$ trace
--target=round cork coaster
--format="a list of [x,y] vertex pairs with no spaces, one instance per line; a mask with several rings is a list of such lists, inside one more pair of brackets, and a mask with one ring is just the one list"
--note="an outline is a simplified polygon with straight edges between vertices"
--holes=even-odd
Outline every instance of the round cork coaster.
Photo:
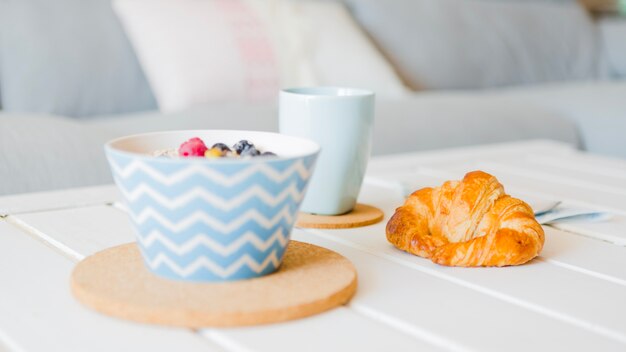
[[325,311],[348,302],[356,291],[357,281],[356,270],[350,261],[333,251],[306,243],[290,241],[282,264],[276,272],[261,278],[223,283],[196,283],[168,280],[150,273],[145,267],[136,244],[132,243],[110,248],[86,258],[75,267],[71,279],[71,288],[74,295],[80,302],[95,310],[108,315],[140,322],[193,328],[239,326],[271,323],[301,318]]
[[361,227],[374,224],[380,222],[384,217],[383,211],[373,206],[357,203],[352,211],[346,214],[329,216],[325,215],[318,215],[300,212],[296,224],[297,227],[306,228],[331,229],[340,229]]

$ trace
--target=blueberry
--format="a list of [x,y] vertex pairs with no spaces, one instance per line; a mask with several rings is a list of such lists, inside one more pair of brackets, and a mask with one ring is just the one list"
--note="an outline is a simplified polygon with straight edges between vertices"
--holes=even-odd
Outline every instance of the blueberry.
[[234,151],[241,155],[243,151],[248,150],[246,149],[252,148],[255,146],[254,145],[246,140],[242,140],[238,142],[233,146]]
[[260,155],[263,156],[276,156],[276,154],[272,152],[268,151],[264,152]]
[[223,153],[231,151],[231,150],[226,144],[222,143],[215,143],[211,148],[211,149],[215,149],[216,148],[220,150]]
[[244,157],[248,156],[252,157],[260,155],[260,152],[253,146],[251,146],[246,149],[243,150],[240,154],[240,156]]

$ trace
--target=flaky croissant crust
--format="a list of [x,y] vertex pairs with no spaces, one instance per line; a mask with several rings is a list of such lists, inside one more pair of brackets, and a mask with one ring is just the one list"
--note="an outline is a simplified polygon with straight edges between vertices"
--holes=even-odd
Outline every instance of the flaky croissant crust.
[[503,187],[494,176],[481,171],[475,171],[466,174],[462,181],[447,181],[440,187],[420,189],[409,196],[404,205],[398,208],[388,223],[386,229],[388,241],[401,250],[430,259],[436,263],[449,266],[502,266],[523,264],[537,256],[543,248],[544,240],[544,232],[541,226],[535,219],[531,207],[521,200],[506,195]]

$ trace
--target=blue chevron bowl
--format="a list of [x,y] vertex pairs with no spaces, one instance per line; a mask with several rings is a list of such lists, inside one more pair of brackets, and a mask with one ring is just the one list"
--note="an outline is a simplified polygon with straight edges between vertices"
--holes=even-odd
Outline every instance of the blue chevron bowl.
[[[190,130],[141,134],[116,139],[106,144],[105,150],[116,183],[126,204],[137,238],[137,242],[147,268],[153,273],[166,278],[190,281],[212,282],[229,281],[259,277],[274,272],[280,265],[319,151],[319,146],[312,141],[274,133],[246,131],[204,130]],[[279,157],[233,158],[177,158],[155,157],[151,155],[155,150],[176,148],[183,142],[194,137],[200,137],[209,145],[219,142],[231,145],[242,139],[248,139],[261,150],[275,152]]]

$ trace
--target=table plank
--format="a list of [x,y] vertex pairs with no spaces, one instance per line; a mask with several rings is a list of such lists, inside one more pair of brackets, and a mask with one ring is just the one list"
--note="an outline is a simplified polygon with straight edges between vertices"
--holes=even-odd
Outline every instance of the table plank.
[[621,246],[616,246],[606,242],[596,240],[559,230],[555,228],[544,226],[546,237],[546,241],[541,256],[542,259],[561,266],[618,283],[626,287],[626,248]]
[[19,345],[16,345],[12,338],[5,333],[5,332],[0,329],[0,352],[11,352],[22,351],[22,350]]
[[[233,350],[258,351],[333,350],[336,346],[345,346],[362,351],[379,351],[387,345],[399,350],[407,350],[407,346],[426,351],[436,351],[441,350],[431,344],[344,308],[340,308],[313,318],[286,323],[259,327],[232,329],[205,329],[201,334],[215,343]],[[126,214],[116,207],[108,206],[92,206],[88,207],[13,215],[8,220],[19,224],[72,259],[79,260],[98,251],[134,240],[134,234]],[[313,330],[318,338],[311,342],[309,337]],[[289,331],[290,335],[285,335],[285,330]],[[341,335],[337,336],[337,331],[342,331]],[[302,344],[303,339],[307,341],[306,345]]]
[[[626,287],[607,280],[549,263],[538,261],[522,266],[510,268],[485,268],[478,270],[442,267],[428,261],[400,251],[388,245],[382,249],[384,245],[383,240],[372,238],[372,234],[368,232],[359,233],[346,231],[331,234],[318,231],[311,231],[318,235],[351,246],[357,249],[435,277],[440,278],[498,299],[576,326],[589,329],[606,337],[626,344],[626,320],[624,316],[626,309],[623,305],[623,298],[626,293]],[[597,297],[598,292],[602,292],[602,300]]]
[[587,171],[602,175],[617,176],[617,175],[624,176],[626,175],[626,160],[621,158],[592,154],[581,152],[567,154],[565,158],[561,155],[557,156],[538,153],[534,154],[531,159],[535,163],[547,165],[551,165],[568,169],[574,171],[581,171],[581,165],[585,165]]
[[[556,264],[565,266],[597,276],[601,276],[613,281],[625,282],[626,278],[626,247],[626,220],[626,216],[616,215],[609,220],[600,222],[565,222],[544,226],[546,233],[546,242],[541,256]],[[367,183],[363,196],[370,199],[377,196],[369,194],[378,187],[387,188],[386,194],[396,194],[395,202],[391,196],[384,200],[376,200],[376,204],[386,209],[389,214],[402,202],[399,195],[404,193],[403,187],[398,186],[398,183],[413,184],[415,189],[423,187],[434,186],[443,182],[442,178],[418,175],[413,173],[398,174],[399,181],[393,182],[375,181]],[[513,195],[532,202],[536,196],[528,196],[522,192],[517,192],[514,187]]]
[[623,247],[626,246],[626,216],[622,215],[614,215],[613,217],[605,221],[597,222],[584,222],[580,221],[574,222],[563,222],[550,225],[555,228],[563,230],[570,233],[573,233],[592,238]]
[[[195,335],[204,343],[229,351],[249,351],[359,349],[364,351],[417,349],[462,351],[514,349],[624,350],[626,345],[626,307],[621,303],[626,295],[626,248],[614,245],[626,243],[626,191],[620,186],[626,172],[626,164],[582,154],[566,144],[541,141],[475,147],[372,159],[360,201],[375,204],[386,212],[386,220],[403,201],[403,188],[396,179],[410,180],[412,186],[439,185],[443,180],[457,178],[473,167],[492,168],[511,194],[529,198],[565,200],[565,204],[592,206],[615,211],[617,215],[611,223],[583,224],[559,224],[560,229],[546,228],[546,245],[540,259],[520,267],[478,270],[442,267],[397,250],[386,242],[383,223],[359,229],[331,231],[308,230],[295,232],[293,237],[333,249],[349,257],[356,265],[360,275],[360,285],[357,295],[348,307],[294,322],[251,328],[229,329],[206,329]],[[32,195],[0,198],[0,216],[64,254],[64,258],[39,242],[34,242],[56,258],[76,260],[107,247],[131,241],[133,234],[125,214],[107,205],[118,199],[110,190],[83,197],[90,189],[71,191],[65,200],[62,192],[42,195],[42,204]],[[12,348],[20,335],[30,324],[4,329],[4,322],[18,318],[11,316],[5,320],[0,315],[0,341]],[[4,249],[0,227],[0,256]],[[109,319],[116,324],[140,325]],[[588,238],[561,230],[573,231]],[[520,339],[520,334],[533,337]]]
[[7,221],[11,222],[47,242],[75,261],[81,260],[86,256],[93,254],[103,249],[134,241],[134,236],[129,218],[116,208],[108,205],[98,205],[75,208],[18,214],[7,217]]
[[479,166],[483,164],[490,165],[494,168],[498,167],[508,171],[541,179],[570,183],[576,186],[580,184],[592,189],[597,188],[612,191],[617,191],[622,194],[626,191],[626,162],[621,159],[613,159],[612,167],[607,165],[609,159],[578,152],[560,153],[556,155],[549,153],[536,153],[520,152],[513,154],[476,155],[466,158],[455,158],[451,157],[445,158],[422,160],[405,165],[404,169],[413,170],[423,167],[435,168],[455,165],[464,167],[461,172],[466,172],[474,169],[478,169],[489,166]]
[[[294,234],[294,238],[335,250],[347,256],[356,266],[360,274],[360,286],[357,294],[350,304],[352,308],[387,320],[396,321],[398,325],[408,326],[450,350],[468,349],[473,350],[501,350],[504,345],[511,351],[546,350],[598,349],[615,350],[626,348],[626,344],[605,338],[584,328],[573,326],[531,310],[492,297],[449,281],[392,262],[329,239],[332,235],[328,232],[296,230]],[[533,339],[518,339],[521,331],[525,334],[532,334]]]
[[[505,268],[487,268],[476,270],[443,267],[397,250],[387,243],[385,236],[385,222],[368,227],[315,233],[355,247],[386,259],[464,286],[547,315],[578,326],[586,327],[620,341],[626,341],[626,306],[621,303],[626,295],[626,287],[618,283],[552,263],[536,261],[527,265]],[[378,204],[386,213],[386,221],[397,205],[401,204],[403,200],[400,195],[396,194],[396,204],[392,205],[393,194],[386,188],[367,187],[361,195],[361,202]],[[626,267],[626,255],[607,252],[602,255],[610,258],[619,266]],[[602,299],[588,299],[598,292],[602,292]],[[588,251],[589,256],[594,252],[583,246],[579,251]]]
[[572,177],[577,180],[583,181],[591,185],[598,185],[607,186],[624,191],[626,188],[626,171],[619,168],[597,167],[590,163],[588,158],[580,159],[576,153],[565,157],[560,157],[537,155],[528,156],[525,160],[521,160],[516,162],[509,160],[499,161],[499,163],[528,168],[534,172],[539,172],[549,177],[556,178],[560,178],[564,176]]
[[119,193],[114,185],[104,185],[101,186],[78,188],[14,195],[0,197],[0,218],[12,214],[48,210],[59,209],[89,205],[112,203],[120,198]]
[[534,193],[550,198],[599,209],[606,209],[626,216],[626,195],[611,189],[597,187],[593,189],[586,183],[579,182],[572,184],[571,178],[563,178],[562,182],[557,179],[543,179],[529,171],[521,172],[490,162],[478,162],[476,163],[448,164],[442,164],[423,166],[415,170],[417,174],[423,174],[431,176],[436,175],[450,179],[461,179],[466,172],[474,170],[481,170],[493,174],[508,189],[513,188],[521,190],[527,193]]
[[[45,234],[61,244],[60,248],[68,248],[71,257],[81,257],[107,247],[131,241],[133,234],[125,214],[115,208],[107,206],[96,206],[77,209],[68,209],[48,212],[23,214],[8,218],[18,218],[23,222],[28,224],[40,234]],[[464,306],[475,307],[491,306],[499,308],[480,313],[495,323],[511,316],[531,316],[527,321],[535,321],[535,324],[547,324],[546,331],[555,329],[552,317],[530,310],[525,307],[518,307],[507,302],[503,302],[481,292],[475,292],[465,287],[459,287],[457,282],[448,282],[446,286],[437,291],[436,296],[445,297],[445,292],[466,291],[473,292],[470,294],[464,293]],[[388,217],[400,198],[399,194],[395,199],[386,195],[385,200],[376,201],[376,205],[386,208]],[[442,286],[441,282],[436,285],[430,281],[440,282],[441,278],[428,277],[430,273],[422,273],[416,272],[411,274],[421,276],[416,281],[431,287]],[[467,312],[461,307],[455,307],[454,311],[459,311],[463,314],[464,320],[457,317],[453,320],[463,322],[467,325],[471,325],[471,317],[475,317],[477,313],[473,311]],[[241,341],[240,336],[234,337],[229,335],[230,331],[218,331],[217,333],[211,332],[207,336],[220,336],[224,339],[235,341]],[[423,309],[421,315],[417,312],[409,313],[400,311],[396,312],[410,321],[412,315],[432,319],[432,314],[425,314]],[[244,329],[251,337],[238,343],[257,343],[258,336],[253,329]],[[380,228],[373,236],[380,238],[384,242],[376,244],[389,250],[389,246],[384,240],[384,228]],[[364,304],[365,312],[384,312],[387,307],[379,306],[375,309],[369,304]],[[476,332],[465,337],[464,342],[475,348],[481,339],[472,341],[471,337],[480,333]],[[364,193],[364,201],[377,193],[374,187],[368,187]],[[410,269],[400,267],[385,270],[376,277],[386,278],[384,274],[392,270],[404,272]],[[385,287],[406,286],[405,280],[397,281],[386,284]],[[441,324],[438,337],[447,335],[445,319]],[[428,321],[423,322],[420,329],[416,328],[414,320],[410,325],[419,331],[425,326],[430,327]],[[362,279],[369,277],[371,273],[361,274]],[[356,229],[353,232],[361,232],[370,228]],[[384,296],[383,290],[378,290],[377,295]],[[78,221],[78,225],[67,225],[74,221]],[[362,271],[362,266],[367,264],[362,264],[357,268]],[[374,339],[368,345],[372,344],[379,339]],[[391,303],[399,300],[389,299]],[[334,319],[328,319],[327,325]],[[464,331],[473,332],[472,328]],[[565,329],[574,329],[577,327],[569,327]],[[364,259],[360,263],[368,263]],[[436,339],[430,343],[438,343]],[[355,302],[361,299],[357,296]],[[474,296],[483,298],[469,298]],[[588,336],[583,333],[579,336]],[[393,265],[387,262],[387,266]],[[523,325],[518,328],[523,329]]]
[[[475,163],[474,169],[481,169],[486,168],[500,172],[505,172],[529,178],[529,179],[574,187],[581,189],[617,194],[626,196],[626,179],[617,175],[603,175],[595,174],[583,170],[573,171],[552,166],[538,165],[524,160],[506,161],[482,161]],[[579,165],[580,168],[584,168],[584,165]]]
[[[450,165],[441,163],[419,168],[415,174],[426,175],[430,179],[437,177],[450,179],[459,178],[468,170],[481,169],[496,175],[505,186],[511,195],[524,199],[537,198],[563,201],[564,206],[584,207],[614,213],[614,218],[604,222],[565,222],[552,225],[557,228],[622,246],[626,245],[626,185],[626,178],[621,184],[617,179],[622,176],[605,177],[598,176],[598,182],[594,183],[588,174],[562,171],[570,176],[560,178],[554,171],[548,172],[527,171],[523,169],[502,164],[498,162],[482,162]],[[585,168],[584,164],[579,164],[579,168]],[[569,156],[561,159],[568,160]],[[405,174],[404,179],[409,179]],[[420,175],[414,178],[419,179]]]
[[393,328],[376,320],[366,318],[349,308],[341,307],[328,312],[307,318],[279,324],[252,327],[227,329],[204,329],[200,333],[213,341],[218,341],[221,345],[230,347],[235,351],[283,351],[288,352],[297,351],[301,352],[312,351],[364,351],[368,352],[393,351],[445,351],[445,350],[427,342],[427,340]]
[[0,292],[0,330],[11,339],[7,345],[11,347],[17,346],[24,351],[165,351],[180,350],[189,351],[224,350],[186,329],[165,328],[114,320],[84,308],[72,298],[69,288],[69,279],[73,265],[71,261],[55,252],[39,241],[27,235],[4,221],[0,221],[0,280],[3,288]]
[[566,143],[548,140],[537,140],[533,141],[525,141],[482,145],[417,152],[380,156],[372,158],[368,166],[368,175],[375,175],[381,172],[403,172],[411,169],[411,166],[416,166],[433,162],[443,162],[452,163],[491,159],[501,157],[509,158],[522,157],[529,155],[548,155],[560,158],[577,152],[575,147]]
[[[505,187],[508,194],[526,201],[531,204],[541,201],[560,200],[564,207],[580,207],[601,210],[614,213],[612,217],[606,221],[596,222],[574,221],[551,224],[551,227],[621,246],[626,246],[626,216],[620,211],[612,208],[577,200],[573,198],[568,200],[538,191],[530,190],[526,187],[513,183],[506,183]],[[399,172],[381,172],[365,178],[365,185],[376,187],[384,187],[393,192],[407,195],[420,188],[438,186],[447,180],[462,177],[461,173],[422,168],[417,171]]]

